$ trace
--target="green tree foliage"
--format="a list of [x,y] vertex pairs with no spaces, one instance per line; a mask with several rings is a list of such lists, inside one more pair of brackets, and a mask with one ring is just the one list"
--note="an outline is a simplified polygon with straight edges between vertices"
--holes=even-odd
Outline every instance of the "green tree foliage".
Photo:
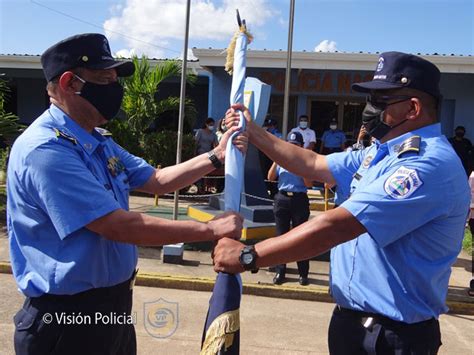
[[5,111],[5,104],[8,98],[10,90],[6,82],[6,81],[0,79],[0,142],[2,146],[6,145],[10,145],[13,140],[21,133],[23,126],[18,123],[18,117],[11,113]]
[[[177,61],[166,61],[159,63],[153,69],[144,55],[142,58],[134,57],[135,73],[130,77],[121,80],[125,90],[122,108],[126,116],[126,120],[112,120],[107,127],[113,135],[115,140],[130,152],[143,158],[153,165],[169,166],[175,164],[177,136],[177,129],[179,105],[179,98],[171,96],[158,101],[157,97],[160,91],[160,84],[173,77],[179,77],[181,73],[181,63]],[[191,100],[186,100],[182,158],[186,160],[193,156],[194,150],[194,140],[190,133],[195,121],[196,111]],[[193,84],[196,80],[195,75],[188,75],[188,83]]]

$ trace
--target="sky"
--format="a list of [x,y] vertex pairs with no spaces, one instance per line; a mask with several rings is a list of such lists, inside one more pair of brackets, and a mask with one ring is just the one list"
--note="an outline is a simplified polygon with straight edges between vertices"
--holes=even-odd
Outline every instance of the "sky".
[[[295,0],[293,51],[380,52],[394,50],[412,53],[474,55],[474,0]],[[124,57],[144,54],[152,58],[182,58],[186,0],[0,0],[0,54],[40,54],[51,45],[69,36],[80,33],[96,32],[105,34],[109,39],[112,53]],[[249,49],[287,50],[290,0],[191,0],[189,47],[225,49],[236,29],[235,10],[237,7],[255,38]]]

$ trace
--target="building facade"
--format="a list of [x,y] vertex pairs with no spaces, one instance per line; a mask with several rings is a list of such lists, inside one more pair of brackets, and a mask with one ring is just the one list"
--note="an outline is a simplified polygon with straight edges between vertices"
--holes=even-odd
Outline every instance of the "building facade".
[[[332,118],[336,120],[349,139],[356,136],[361,124],[361,113],[365,104],[365,95],[351,91],[351,84],[355,82],[371,80],[378,58],[378,54],[353,53],[293,52],[292,63],[288,130],[295,126],[300,115],[307,114],[310,119],[310,125],[319,139]],[[459,125],[465,126],[468,138],[474,141],[474,56],[421,55],[436,64],[441,71],[441,89],[443,96],[440,118],[443,132],[448,137],[452,136],[454,128]],[[198,114],[195,128],[199,128],[207,117],[222,118],[229,105],[231,78],[224,70],[225,51],[217,49],[201,49],[194,48],[193,53],[199,60],[189,62],[188,69],[199,77],[195,84],[187,87],[187,96],[193,99]],[[12,90],[7,109],[20,117],[21,122],[28,124],[41,113],[50,104],[45,90],[46,84],[41,68],[40,56],[24,55],[0,55],[0,78],[7,80]],[[283,98],[285,81],[286,51],[248,50],[247,55],[247,75],[258,78],[272,87],[269,115],[277,119],[281,130],[283,115]],[[169,96],[179,96],[179,77],[161,84],[157,99]],[[149,60],[153,67],[160,60]]]
[[[319,139],[326,128],[328,130],[330,119],[336,119],[340,128],[345,132],[348,138],[356,137],[361,123],[361,114],[365,104],[365,95],[351,91],[351,83],[371,80],[378,60],[378,54],[350,53],[293,52],[292,63],[288,125],[288,130],[295,126],[300,115],[305,114],[309,115],[311,128],[315,130]],[[443,94],[440,119],[443,133],[449,137],[456,126],[461,125],[466,127],[468,137],[474,140],[474,56],[421,55],[437,65],[441,72],[441,90]],[[258,51],[248,50],[247,55],[247,76],[253,76],[272,86],[272,93],[269,110],[269,114],[278,120],[280,129],[282,125],[284,87],[285,83],[286,51]],[[221,117],[229,105],[229,98],[231,78],[224,70],[225,54],[222,50],[212,49],[193,49],[194,55],[198,58],[201,68],[209,72],[209,116]]]

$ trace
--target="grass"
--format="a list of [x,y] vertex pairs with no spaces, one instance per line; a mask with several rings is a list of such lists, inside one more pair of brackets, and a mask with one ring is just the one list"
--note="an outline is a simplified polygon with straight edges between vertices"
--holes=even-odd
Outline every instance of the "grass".
[[462,245],[463,245],[463,249],[470,255],[472,256],[472,236],[469,228],[466,228]]

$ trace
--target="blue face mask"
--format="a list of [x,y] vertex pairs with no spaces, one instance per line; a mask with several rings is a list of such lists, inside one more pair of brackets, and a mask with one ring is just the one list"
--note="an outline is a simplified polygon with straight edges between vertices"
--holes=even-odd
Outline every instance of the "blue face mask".
[[209,125],[207,126],[210,131],[214,131],[214,127],[215,129],[214,125]]
[[303,129],[306,129],[308,126],[308,122],[304,121],[302,121],[299,123],[299,127]]

